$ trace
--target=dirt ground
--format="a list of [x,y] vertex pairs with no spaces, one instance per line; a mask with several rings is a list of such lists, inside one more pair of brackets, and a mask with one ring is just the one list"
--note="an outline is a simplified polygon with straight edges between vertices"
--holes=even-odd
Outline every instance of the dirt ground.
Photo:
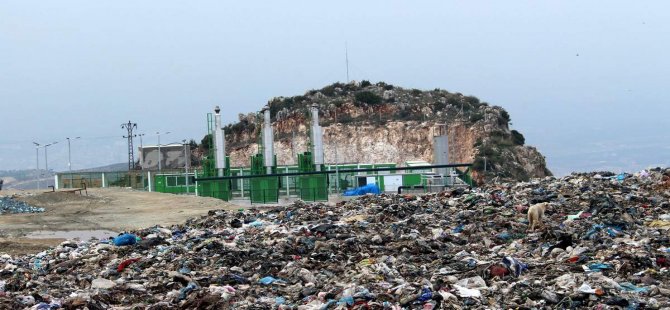
[[[15,255],[37,252],[60,243],[66,239],[58,238],[27,238],[26,235],[36,232],[77,231],[107,231],[118,232],[149,227],[156,225],[169,225],[183,223],[186,219],[206,214],[209,210],[218,209],[236,210],[240,207],[221,200],[212,198],[147,192],[116,188],[88,189],[88,196],[62,192],[47,193],[39,192],[17,192],[17,198],[31,205],[46,208],[45,213],[23,214],[8,214],[0,216],[0,252]],[[12,195],[4,190],[3,195]]]

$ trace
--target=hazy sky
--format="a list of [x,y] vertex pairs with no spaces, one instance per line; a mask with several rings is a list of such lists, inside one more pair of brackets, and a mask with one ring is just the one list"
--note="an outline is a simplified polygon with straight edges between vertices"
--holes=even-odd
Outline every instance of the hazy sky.
[[[382,81],[405,87],[425,89],[441,88],[478,97],[482,100],[509,110],[514,128],[525,134],[527,144],[536,146],[547,158],[551,170],[560,175],[576,170],[635,170],[651,165],[670,164],[670,110],[668,88],[670,69],[670,2],[666,1],[354,1],[77,1],[52,1],[2,0],[0,4],[0,169],[35,169],[35,149],[31,143],[62,142],[49,148],[49,168],[67,170],[67,137],[82,136],[72,144],[73,170],[127,161],[127,148],[120,125],[129,120],[138,123],[138,132],[146,133],[143,144],[156,144],[156,131],[173,133],[161,137],[162,144],[193,138],[199,141],[206,132],[205,114],[220,104],[227,122],[236,120],[238,114],[259,110],[271,97],[297,95],[347,78],[343,52],[348,43],[351,79]],[[44,155],[40,149],[40,166],[44,168]]]

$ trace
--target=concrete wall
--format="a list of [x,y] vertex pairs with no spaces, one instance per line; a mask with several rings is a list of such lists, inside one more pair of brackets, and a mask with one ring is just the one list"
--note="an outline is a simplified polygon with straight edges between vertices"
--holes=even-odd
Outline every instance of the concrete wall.
[[[174,145],[161,145],[160,149],[161,155],[160,157],[161,161],[161,169],[184,169],[187,159],[190,168],[190,149],[189,145],[186,145],[186,157],[184,153],[184,145],[172,144]],[[142,168],[145,170],[158,170],[158,146],[146,146],[139,149]]]

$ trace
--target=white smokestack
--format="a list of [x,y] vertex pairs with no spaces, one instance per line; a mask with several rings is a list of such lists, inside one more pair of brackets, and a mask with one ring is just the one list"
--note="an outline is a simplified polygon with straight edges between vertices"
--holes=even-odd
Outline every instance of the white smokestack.
[[223,176],[223,171],[226,167],[225,156],[225,132],[224,132],[221,120],[220,110],[219,106],[215,106],[215,122],[214,127],[212,132],[213,136],[215,151],[215,165],[219,176]]
[[[312,147],[313,147],[312,151],[314,162],[314,164],[319,165],[324,164],[324,154],[323,143],[322,128],[319,124],[319,112],[317,104],[313,104],[311,107],[312,125],[311,123]],[[317,165],[317,171],[320,169]]]
[[274,156],[273,143],[274,139],[273,136],[273,132],[271,122],[270,109],[268,105],[263,108],[264,117],[263,132],[263,139],[264,155],[265,167],[267,168],[268,174],[271,173],[271,168],[274,164]]

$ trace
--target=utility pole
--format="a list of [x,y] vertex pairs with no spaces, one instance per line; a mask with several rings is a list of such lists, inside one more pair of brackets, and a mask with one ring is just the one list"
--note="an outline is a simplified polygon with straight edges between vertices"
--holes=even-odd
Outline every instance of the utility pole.
[[133,130],[137,128],[137,123],[132,123],[129,119],[128,123],[122,124],[121,123],[121,128],[127,130],[127,136],[123,136],[123,138],[127,138],[128,140],[128,170],[134,170],[135,166],[134,160],[133,137],[134,137],[133,132]]
[[[73,188],[73,180],[71,164],[71,149],[70,140],[72,140],[68,137],[67,136],[68,148],[68,166],[70,178],[70,188]],[[79,137],[75,137],[74,140],[79,139],[81,138]]]
[[[57,141],[49,144],[47,144],[43,146],[45,151],[45,166],[46,174],[49,175],[48,162],[48,148],[49,146],[57,144],[58,143]],[[47,185],[48,183],[50,181],[47,181]]]
[[41,185],[40,179],[39,164],[39,150],[40,144],[35,142],[32,143],[35,145],[36,151],[36,169],[37,185],[37,189],[40,189]]

